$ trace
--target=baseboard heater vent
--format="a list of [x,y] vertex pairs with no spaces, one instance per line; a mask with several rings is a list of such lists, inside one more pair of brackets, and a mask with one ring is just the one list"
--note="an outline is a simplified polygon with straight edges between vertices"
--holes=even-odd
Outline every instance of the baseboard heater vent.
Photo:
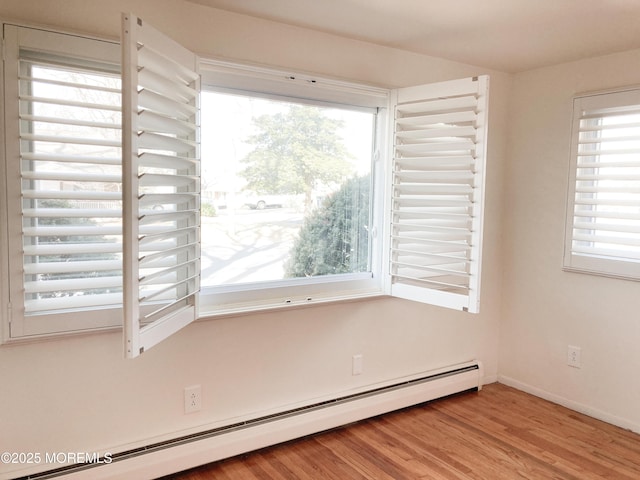
[[471,362],[429,372],[420,377],[346,396],[189,435],[111,455],[111,463],[82,464],[72,465],[23,477],[15,480],[40,480],[65,478],[70,480],[123,478],[152,479],[309,435],[454,394],[472,390],[480,390],[482,386],[482,366],[480,362]]

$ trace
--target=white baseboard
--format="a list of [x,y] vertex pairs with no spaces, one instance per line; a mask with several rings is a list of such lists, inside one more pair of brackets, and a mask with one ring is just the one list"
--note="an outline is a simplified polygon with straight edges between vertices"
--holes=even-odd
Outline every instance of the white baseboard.
[[277,444],[351,423],[467,390],[481,388],[484,378],[481,362],[470,362],[440,370],[435,375],[382,390],[361,394],[355,398],[337,402],[322,408],[313,408],[300,413],[288,414],[272,420],[260,421],[252,425],[160,448],[135,453],[107,464],[68,472],[58,477],[69,480],[152,479]]
[[624,418],[616,416],[598,409],[592,407],[563,397],[503,375],[498,375],[498,382],[541,398],[583,414],[636,433],[640,433],[640,424]]
[[482,385],[487,385],[498,382],[498,376],[496,375],[488,375],[490,376],[486,376],[482,377]]

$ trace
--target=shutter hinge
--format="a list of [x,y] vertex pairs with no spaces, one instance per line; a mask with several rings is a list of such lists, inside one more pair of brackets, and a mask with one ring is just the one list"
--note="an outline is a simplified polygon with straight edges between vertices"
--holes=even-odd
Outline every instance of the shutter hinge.
[[[8,338],[12,338],[13,337],[12,326],[13,315],[12,308],[12,304],[8,302],[7,307],[7,317],[6,330],[6,334]],[[0,328],[1,331],[3,329],[1,328]]]
[[[6,331],[8,338],[12,338],[13,336],[13,323],[12,325],[13,319],[13,313],[12,304],[8,302],[7,307],[7,316]],[[0,328],[1,331],[3,329],[1,328]]]

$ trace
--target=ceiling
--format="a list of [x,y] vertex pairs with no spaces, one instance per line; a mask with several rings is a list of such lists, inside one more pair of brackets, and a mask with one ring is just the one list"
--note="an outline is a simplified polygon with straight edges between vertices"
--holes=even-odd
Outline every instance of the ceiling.
[[640,48],[640,0],[187,0],[195,3],[342,36],[507,72],[517,72],[583,58]]

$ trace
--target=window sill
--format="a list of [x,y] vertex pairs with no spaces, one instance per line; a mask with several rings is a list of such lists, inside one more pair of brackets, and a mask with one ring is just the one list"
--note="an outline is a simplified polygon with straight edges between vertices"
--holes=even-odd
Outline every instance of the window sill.
[[385,296],[384,292],[380,289],[372,289],[363,291],[312,297],[299,297],[294,296],[279,301],[275,300],[270,302],[243,302],[218,306],[200,306],[200,312],[198,321],[205,320],[209,320],[224,317],[242,316],[250,314],[312,307],[315,306],[340,303],[355,302],[370,299],[380,298]]

